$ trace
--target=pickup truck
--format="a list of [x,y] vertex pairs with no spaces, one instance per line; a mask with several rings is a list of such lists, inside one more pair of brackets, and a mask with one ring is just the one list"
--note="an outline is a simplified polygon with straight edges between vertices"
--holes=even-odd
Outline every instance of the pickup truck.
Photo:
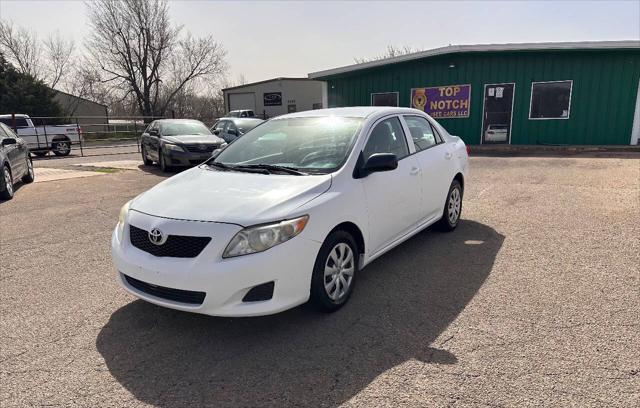
[[28,115],[22,114],[9,115],[5,114],[0,115],[0,121],[15,131],[27,144],[30,151],[37,156],[45,156],[49,150],[58,156],[66,156],[70,154],[72,145],[80,143],[82,136],[82,131],[80,127],[74,124],[62,125],[56,125],[34,126],[33,122]]

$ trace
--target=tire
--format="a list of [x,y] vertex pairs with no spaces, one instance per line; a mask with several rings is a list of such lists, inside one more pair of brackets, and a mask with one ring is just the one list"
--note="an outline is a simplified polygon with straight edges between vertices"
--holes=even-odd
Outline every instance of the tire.
[[[356,242],[350,234],[344,231],[339,230],[331,233],[321,247],[314,265],[310,294],[310,303],[316,308],[323,312],[330,313],[338,310],[349,300],[354,288],[358,272],[359,252]],[[343,264],[335,269],[336,261]],[[347,287],[343,290],[345,283]]]
[[144,145],[142,145],[141,150],[142,158],[144,165],[151,166],[153,163],[153,161],[149,159],[146,153],[146,149]]
[[28,156],[26,160],[27,162],[27,173],[22,177],[22,181],[27,184],[33,182],[35,178],[35,177],[32,160]]
[[166,163],[166,160],[163,153],[161,149],[158,152],[158,158],[159,156],[158,164],[162,172],[167,172],[171,169],[170,168]]
[[4,180],[5,187],[0,193],[0,199],[8,200],[12,199],[14,195],[14,191],[11,171],[7,164],[2,169],[2,176]]
[[71,150],[71,145],[70,141],[66,140],[61,140],[53,143],[52,146],[53,151],[56,156],[67,156],[70,154]]
[[447,195],[447,197],[441,220],[438,223],[439,228],[443,231],[453,231],[459,223],[462,210],[462,205],[463,191],[461,185],[457,180],[453,180]]
[[31,153],[38,157],[43,157],[47,155],[48,151],[32,151]]

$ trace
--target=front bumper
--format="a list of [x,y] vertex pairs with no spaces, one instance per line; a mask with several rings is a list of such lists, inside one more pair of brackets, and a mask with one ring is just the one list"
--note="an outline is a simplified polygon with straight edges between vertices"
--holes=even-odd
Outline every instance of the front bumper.
[[[150,216],[131,210],[121,237],[115,229],[112,238],[112,258],[117,271],[117,281],[130,293],[139,298],[158,305],[179,310],[218,316],[256,316],[276,313],[299,305],[308,301],[313,266],[321,244],[316,241],[304,238],[303,233],[286,242],[261,253],[223,259],[222,253],[234,234],[241,230],[240,226],[229,224],[174,220]],[[148,231],[155,227],[170,235],[211,236],[212,240],[196,258],[156,257],[133,246],[129,239],[129,223]],[[153,286],[195,292],[205,292],[202,304],[190,304],[156,296],[131,286],[124,275]],[[273,296],[270,300],[247,302],[243,301],[244,296],[254,287],[268,282],[274,282]]]
[[202,163],[207,160],[211,157],[212,153],[208,152],[183,152],[170,150],[165,153],[164,152],[167,165],[173,166],[188,167],[197,165]]

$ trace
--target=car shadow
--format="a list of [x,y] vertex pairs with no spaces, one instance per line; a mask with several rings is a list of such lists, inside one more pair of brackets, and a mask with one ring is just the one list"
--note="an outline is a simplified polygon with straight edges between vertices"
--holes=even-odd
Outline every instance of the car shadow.
[[163,177],[170,177],[188,169],[187,167],[181,168],[183,167],[175,167],[169,168],[167,172],[163,172],[157,165],[146,165],[142,163],[138,165],[138,169],[144,172]]
[[320,314],[305,306],[272,316],[252,318],[216,318],[164,309],[142,301],[135,301],[114,312],[96,339],[97,348],[114,378],[141,401],[162,407],[185,406],[335,406],[349,400],[382,373],[410,359],[414,359],[433,364],[457,364],[456,355],[430,345],[464,309],[490,273],[505,237],[488,226],[464,219],[455,232],[446,234],[427,229],[377,260],[362,271],[350,303],[334,314]]

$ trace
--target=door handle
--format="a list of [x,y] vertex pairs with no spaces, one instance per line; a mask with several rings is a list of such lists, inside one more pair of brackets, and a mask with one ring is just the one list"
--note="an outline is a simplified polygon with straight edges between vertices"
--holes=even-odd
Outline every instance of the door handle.
[[445,155],[445,159],[447,159],[447,160],[451,159],[453,155],[452,154],[451,152],[446,152]]
[[420,172],[420,168],[416,167],[412,167],[410,171],[410,175],[416,175]]

